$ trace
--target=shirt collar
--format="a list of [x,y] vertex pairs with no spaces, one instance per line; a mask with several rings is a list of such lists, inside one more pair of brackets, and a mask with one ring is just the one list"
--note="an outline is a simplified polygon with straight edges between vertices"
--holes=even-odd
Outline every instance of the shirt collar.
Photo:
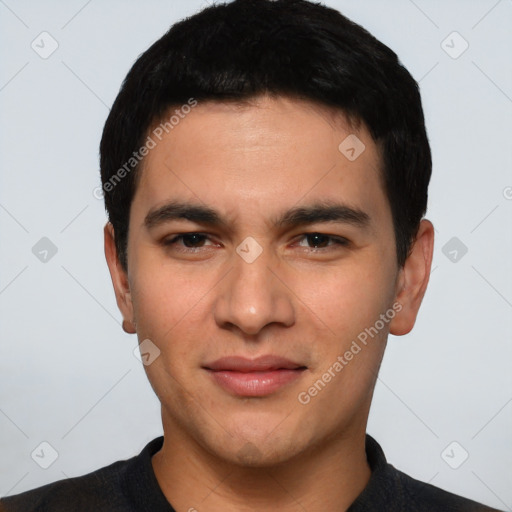
[[[371,471],[370,479],[366,487],[349,508],[347,512],[381,512],[383,504],[393,503],[396,511],[405,510],[403,504],[403,493],[396,470],[387,463],[384,453],[377,441],[367,434],[365,444],[367,458]],[[137,506],[137,510],[144,512],[175,512],[168,502],[159,485],[154,472],[151,461],[152,456],[162,448],[164,438],[161,436],[148,443],[142,451],[131,463],[131,468],[126,473],[130,476],[126,483],[125,492],[130,495],[131,501]]]

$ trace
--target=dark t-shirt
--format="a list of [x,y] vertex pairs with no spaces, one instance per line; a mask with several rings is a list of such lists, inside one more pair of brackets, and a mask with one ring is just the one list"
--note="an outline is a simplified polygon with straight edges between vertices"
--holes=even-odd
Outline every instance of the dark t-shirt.
[[[151,458],[162,446],[163,436],[150,442],[139,455],[125,461],[119,461],[84,476],[63,480],[23,493],[0,500],[0,512],[175,512],[160,488],[152,468]],[[489,512],[496,510],[477,503],[416,480],[397,470],[387,462],[380,445],[367,434],[366,441],[367,458],[372,472],[368,485],[349,508],[348,512]],[[207,511],[207,506],[202,506],[202,510]]]

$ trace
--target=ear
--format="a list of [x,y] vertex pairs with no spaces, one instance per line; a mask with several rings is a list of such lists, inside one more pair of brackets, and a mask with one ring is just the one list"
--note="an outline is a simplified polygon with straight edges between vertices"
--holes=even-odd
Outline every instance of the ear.
[[400,271],[397,281],[397,290],[395,301],[401,304],[401,308],[390,324],[390,333],[394,335],[404,335],[411,331],[415,323],[417,315],[429,281],[433,254],[434,236],[434,229],[432,223],[427,220],[422,220],[410,253],[403,267]]
[[105,255],[109,269],[115,293],[117,304],[123,316],[123,322],[122,326],[124,331],[130,334],[136,333],[131,295],[127,273],[120,264],[115,243],[115,232],[112,224],[109,221],[104,228],[104,245]]

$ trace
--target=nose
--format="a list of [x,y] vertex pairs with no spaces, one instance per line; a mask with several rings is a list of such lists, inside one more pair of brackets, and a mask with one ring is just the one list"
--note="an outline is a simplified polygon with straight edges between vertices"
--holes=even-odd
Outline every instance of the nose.
[[277,264],[267,248],[251,263],[236,253],[233,256],[233,268],[227,274],[220,284],[218,294],[214,306],[214,316],[219,327],[230,328],[236,327],[245,334],[254,336],[258,334],[266,325],[277,324],[288,327],[294,324],[295,318],[295,313],[292,300],[292,292],[280,278],[276,270]]

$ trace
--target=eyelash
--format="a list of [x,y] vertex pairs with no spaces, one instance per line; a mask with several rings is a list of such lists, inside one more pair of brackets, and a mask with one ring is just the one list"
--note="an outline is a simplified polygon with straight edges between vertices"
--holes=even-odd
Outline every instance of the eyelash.
[[[306,237],[319,236],[323,238],[327,238],[329,243],[332,240],[333,244],[329,246],[320,248],[308,248],[312,251],[323,251],[336,248],[336,246],[342,247],[346,247],[351,243],[346,238],[325,234],[318,232],[311,232],[309,233],[305,233],[301,235],[301,239]],[[167,247],[176,247],[179,240],[183,241],[186,237],[196,235],[200,237],[202,242],[208,239],[208,235],[198,232],[190,232],[188,233],[184,233],[163,241],[163,245]],[[189,248],[182,246],[178,249],[179,252],[190,253],[196,253],[204,247],[195,247]]]

